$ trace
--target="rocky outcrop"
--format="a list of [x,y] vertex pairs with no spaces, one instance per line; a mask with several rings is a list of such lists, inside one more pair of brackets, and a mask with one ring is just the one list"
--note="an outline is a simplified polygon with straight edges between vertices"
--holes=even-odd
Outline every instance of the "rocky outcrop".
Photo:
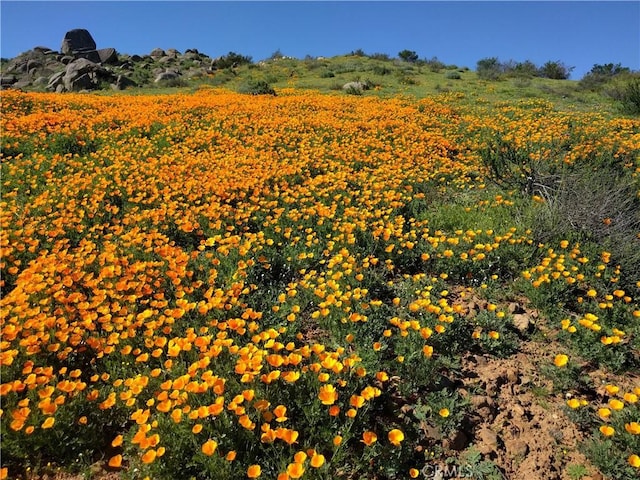
[[66,55],[76,56],[78,54],[96,50],[96,44],[90,33],[84,29],[74,29],[66,33],[62,41],[61,52]]
[[37,46],[2,64],[2,71],[0,75],[0,89],[46,90],[56,92],[74,92],[108,88],[115,90],[121,90],[135,86],[152,85],[177,85],[184,80],[207,76],[213,72],[211,57],[194,49],[187,49],[182,53],[175,49],[166,49],[156,48],[146,55],[128,55],[120,54],[113,48],[97,49],[96,41],[86,29],[75,29],[67,32],[63,38],[59,52],[45,46]]

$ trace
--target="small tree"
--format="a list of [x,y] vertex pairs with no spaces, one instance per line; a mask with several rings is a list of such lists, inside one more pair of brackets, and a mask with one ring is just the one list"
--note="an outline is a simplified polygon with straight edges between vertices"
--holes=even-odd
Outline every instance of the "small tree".
[[610,63],[602,65],[600,64],[595,64],[587,75],[596,75],[610,77],[616,76],[623,73],[629,73],[630,69],[626,67],[622,67],[620,63],[617,64]]
[[273,52],[269,58],[269,60],[278,60],[284,58],[284,56],[279,48],[277,50]]
[[516,63],[513,69],[514,74],[518,76],[531,77],[538,75],[538,68],[532,61],[527,60],[525,61]]
[[630,73],[630,69],[626,67],[622,67],[620,63],[617,64],[609,63],[607,64],[595,64],[592,68],[579,82],[580,86],[584,88],[596,90],[612,79],[621,75]]
[[640,115],[640,77],[631,78],[622,88],[616,89],[615,98],[619,101],[622,112],[633,115]]
[[228,54],[220,57],[212,61],[212,68],[223,69],[236,67],[245,64],[252,64],[252,58],[248,56],[244,56],[234,52],[229,52]]
[[436,73],[445,68],[446,68],[446,65],[442,62],[435,56],[430,59],[425,61],[424,63],[429,67],[430,71],[434,72]]
[[548,61],[541,67],[538,72],[541,77],[550,78],[548,79],[564,80],[568,79],[574,67],[568,67],[563,63],[559,61]]
[[487,80],[497,80],[500,76],[504,70],[503,66],[496,57],[488,57],[490,58],[485,58],[478,61],[476,67],[476,71],[479,78]]
[[419,58],[416,52],[405,49],[405,50],[400,51],[398,55],[401,60],[411,63],[413,63],[417,62],[418,58]]

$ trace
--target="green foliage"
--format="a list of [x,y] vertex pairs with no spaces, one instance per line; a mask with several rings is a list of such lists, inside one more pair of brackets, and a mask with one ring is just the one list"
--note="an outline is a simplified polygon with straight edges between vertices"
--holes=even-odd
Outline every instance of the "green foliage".
[[522,62],[516,62],[512,68],[509,72],[516,76],[521,77],[533,77],[538,75],[538,67],[532,62],[528,60]]
[[616,77],[630,73],[630,69],[626,67],[622,67],[620,63],[617,64],[610,63],[606,64],[595,64],[589,72],[583,76],[579,83],[582,88],[594,90],[599,89],[604,85]]
[[605,439],[599,438],[593,438],[586,443],[584,450],[591,462],[602,472],[606,472],[607,477],[618,480],[637,480],[637,469],[635,470],[624,460],[625,454],[620,455],[612,454],[620,451],[611,439]]
[[560,61],[547,61],[543,66],[539,68],[538,73],[541,77],[557,80],[565,80],[569,78],[574,67],[569,67]]
[[448,67],[436,57],[432,57],[431,59],[427,60],[424,61],[424,64],[428,67],[430,71],[436,73]]
[[406,50],[403,50],[398,53],[398,57],[402,60],[406,62],[412,63],[416,63],[417,62],[419,57],[415,51],[413,51],[405,49]]
[[240,54],[233,52],[229,52],[228,54],[220,57],[216,59],[212,62],[212,68],[221,69],[231,68],[238,67],[242,65],[247,65],[252,63],[252,60],[250,56],[244,56]]
[[263,80],[250,80],[245,83],[238,88],[239,93],[242,93],[254,95],[271,95],[275,96],[276,94],[275,90],[269,84],[269,83]]
[[499,62],[497,57],[491,57],[489,58],[484,58],[478,61],[476,67],[476,71],[479,78],[485,80],[496,80],[500,77],[503,70],[502,64]]
[[374,53],[369,55],[369,58],[376,60],[378,60],[388,62],[392,60],[389,54],[383,53]]
[[634,115],[640,115],[640,77],[636,77],[631,79],[620,89],[616,99],[617,99],[620,104],[620,108],[623,113]]

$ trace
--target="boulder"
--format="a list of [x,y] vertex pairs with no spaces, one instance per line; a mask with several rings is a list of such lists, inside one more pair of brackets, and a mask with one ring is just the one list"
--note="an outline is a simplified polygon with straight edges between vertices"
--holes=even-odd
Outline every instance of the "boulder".
[[137,85],[133,80],[132,80],[128,78],[123,75],[118,75],[116,79],[115,83],[111,84],[111,88],[115,90],[124,90],[125,88],[138,86]]
[[98,64],[89,60],[83,58],[79,58],[68,64],[65,71],[65,76],[73,77],[74,76],[79,76],[85,73],[102,69]]
[[31,85],[31,80],[27,78],[26,78],[19,80],[11,86],[11,88],[16,89],[20,89],[25,88]]
[[63,78],[65,74],[65,70],[60,72],[56,73],[51,76],[48,81],[47,88],[47,90],[53,91],[57,91],[57,87],[61,85],[63,85]]
[[67,65],[64,75],[62,79],[64,87],[67,91],[76,91],[93,89],[97,87],[99,82],[99,76],[107,76],[108,72],[100,65],[84,58],[79,58]]
[[154,81],[156,83],[163,81],[172,80],[177,78],[180,76],[175,72],[171,71],[167,71],[161,73],[157,75]]
[[153,58],[155,59],[160,58],[166,56],[165,51],[159,48],[155,48],[157,49],[152,50],[149,55]]
[[352,81],[354,82],[349,82],[343,85],[342,89],[346,91],[356,90],[357,91],[369,90],[369,86],[367,83],[358,81]]
[[97,51],[98,50],[90,50],[86,51],[79,51],[74,53],[74,58],[79,59],[79,58],[86,59],[94,63],[100,63],[100,57]]
[[90,73],[85,73],[72,79],[68,79],[65,75],[65,86],[66,90],[71,91],[75,91],[90,90],[96,87],[95,77]]
[[9,86],[15,84],[17,81],[17,77],[13,75],[3,75],[0,79],[0,85],[3,87]]
[[44,76],[40,76],[33,81],[33,85],[36,86],[46,86],[48,83],[48,78]]
[[97,53],[99,58],[99,62],[103,64],[114,64],[118,62],[118,56],[116,50],[113,48],[106,48],[97,50]]
[[85,29],[75,29],[67,32],[63,40],[61,48],[61,52],[67,55],[74,55],[79,52],[96,51],[96,44],[90,33]]

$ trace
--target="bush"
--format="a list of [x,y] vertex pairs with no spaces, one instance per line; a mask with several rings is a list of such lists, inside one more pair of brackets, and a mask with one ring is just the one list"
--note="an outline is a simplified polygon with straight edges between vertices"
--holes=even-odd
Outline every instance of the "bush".
[[[434,57],[430,59],[425,61],[425,65],[433,72],[436,73],[443,69],[448,68],[447,66],[436,57]],[[458,68],[454,66],[454,68],[452,69]]]
[[230,52],[226,55],[218,58],[212,61],[212,68],[218,69],[222,69],[231,68],[246,64],[251,64],[252,62],[251,57],[238,54],[234,52]]
[[374,53],[370,55],[369,54],[369,58],[376,60],[387,61],[391,61],[391,59],[389,55],[385,53]]
[[392,70],[385,66],[377,65],[373,67],[372,72],[376,75],[386,75],[392,73]]
[[445,78],[450,79],[461,79],[461,76],[459,72],[457,71],[449,71],[445,73]]
[[401,60],[411,63],[416,63],[418,59],[418,56],[416,52],[405,49],[399,52],[398,55]]
[[630,69],[626,67],[622,67],[620,63],[616,64],[610,63],[602,65],[600,64],[595,64],[589,72],[579,81],[579,85],[583,88],[587,89],[596,90],[612,79],[621,75],[630,73]]
[[528,60],[522,62],[515,62],[509,65],[507,69],[507,73],[516,77],[533,77],[538,75],[538,67],[532,62]]
[[619,101],[622,112],[633,115],[640,115],[640,77],[637,77],[630,80],[619,92],[616,99]]
[[496,57],[492,57],[488,58],[485,58],[478,61],[476,67],[476,71],[479,78],[485,80],[497,80],[501,75],[503,71],[503,67]]
[[547,61],[538,71],[539,76],[546,78],[560,80],[565,80],[569,78],[572,70],[575,68],[573,67],[568,67],[563,63],[559,61]]
[[241,86],[238,91],[241,93],[255,95],[270,95],[277,96],[275,91],[269,84],[269,83],[263,80],[258,81],[250,80]]

